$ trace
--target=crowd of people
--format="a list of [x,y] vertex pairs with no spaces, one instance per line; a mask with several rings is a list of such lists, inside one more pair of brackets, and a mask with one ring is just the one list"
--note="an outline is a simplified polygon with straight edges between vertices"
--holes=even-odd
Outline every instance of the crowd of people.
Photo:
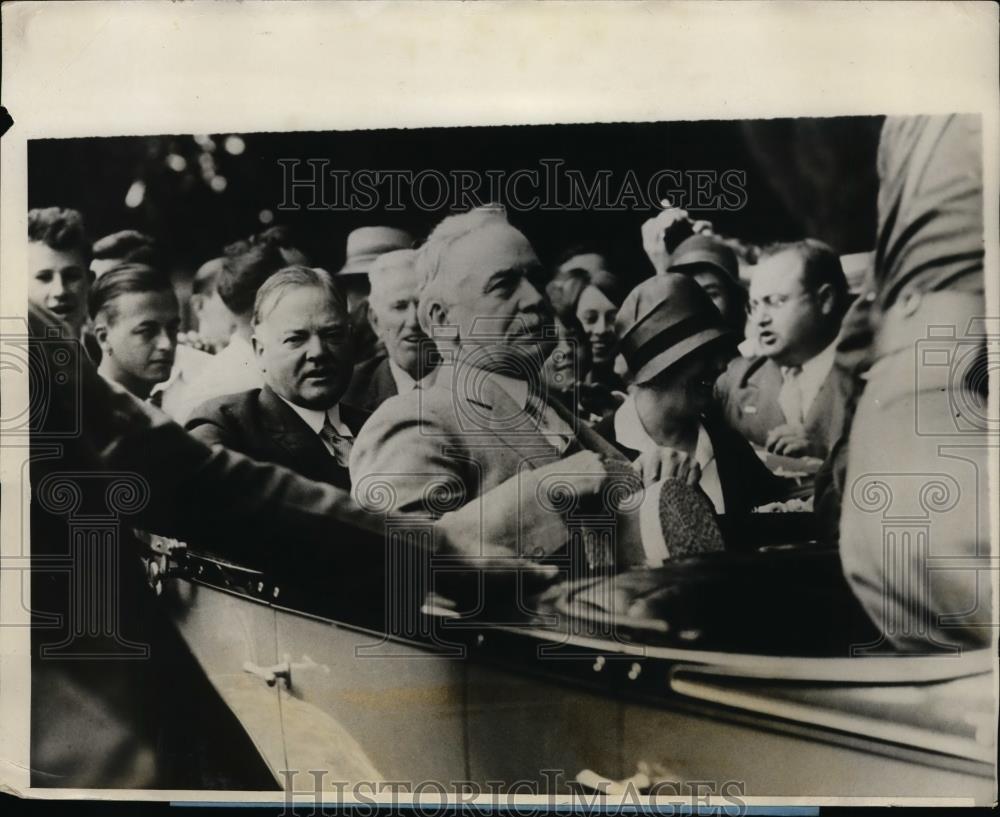
[[[988,615],[979,568],[934,574],[917,591],[928,618],[918,632],[899,620],[911,588],[889,587],[879,517],[861,508],[851,492],[862,475],[934,468],[955,474],[929,437],[913,433],[913,412],[953,422],[953,403],[940,403],[938,383],[914,378],[912,348],[943,315],[962,331],[983,309],[983,239],[979,135],[974,118],[957,116],[888,120],[880,149],[879,237],[869,272],[852,290],[837,253],[814,237],[756,248],[722,235],[669,203],[637,233],[651,263],[644,271],[616,269],[610,254],[588,245],[569,247],[549,270],[498,204],[445,217],[423,240],[390,226],[366,226],[349,234],[344,266],[327,271],[296,246],[290,231],[276,226],[225,248],[201,266],[182,299],[165,272],[155,240],[131,230],[90,241],[80,212],[54,207],[29,212],[30,301],[64,321],[107,382],[171,417],[192,438],[334,487],[354,512],[431,521],[446,542],[468,556],[496,555],[540,563],[567,547],[567,513],[538,498],[554,474],[579,506],[619,515],[617,552],[586,551],[586,565],[650,565],[706,551],[739,549],[744,520],[761,507],[803,498],[803,485],[813,486],[814,538],[840,548],[846,574],[869,614],[898,643],[983,643]],[[989,542],[982,511],[970,526],[939,532],[934,545],[953,556],[984,555]],[[986,483],[962,472],[960,504],[983,498]],[[633,507],[606,490],[616,480],[644,498]],[[982,400],[986,384],[968,379],[947,384]]]

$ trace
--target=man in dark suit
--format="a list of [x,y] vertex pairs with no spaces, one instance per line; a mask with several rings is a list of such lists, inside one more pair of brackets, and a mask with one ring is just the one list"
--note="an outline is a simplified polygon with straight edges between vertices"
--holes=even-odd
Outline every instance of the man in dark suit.
[[849,301],[847,282],[837,256],[823,243],[811,239],[767,248],[756,266],[750,286],[748,334],[755,336],[761,353],[759,357],[734,359],[715,386],[727,422],[755,445],[784,456],[824,458],[845,431],[847,402],[854,382],[835,366],[836,341]]
[[346,488],[351,486],[347,466],[351,443],[369,414],[340,402],[351,373],[351,340],[345,299],[330,275],[323,270],[291,266],[271,276],[259,289],[254,307],[252,344],[265,385],[261,388],[213,399],[195,410],[186,427],[197,438],[210,445],[220,444],[261,461],[282,464],[309,478]]
[[373,261],[368,274],[371,287],[368,304],[368,320],[387,353],[370,358],[357,366],[344,401],[371,412],[390,397],[429,385],[433,372],[432,343],[420,327],[417,311],[420,282],[415,267],[416,251],[408,249],[400,249],[383,254]]

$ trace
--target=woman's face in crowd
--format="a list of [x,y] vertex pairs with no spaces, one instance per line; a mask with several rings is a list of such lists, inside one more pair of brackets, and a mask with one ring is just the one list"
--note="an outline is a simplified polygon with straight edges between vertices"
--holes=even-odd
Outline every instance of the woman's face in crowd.
[[586,363],[588,356],[588,350],[583,342],[570,331],[562,322],[557,320],[558,340],[556,347],[546,360],[543,369],[543,379],[546,386],[553,391],[560,392],[570,391],[581,381],[586,372]]
[[577,317],[587,333],[591,348],[592,359],[595,366],[609,365],[615,358],[616,338],[614,330],[614,323],[618,308],[597,286],[589,285],[582,291],[577,306]]
[[87,298],[90,282],[90,274],[82,254],[75,250],[57,250],[40,241],[28,241],[30,274],[28,293],[29,301],[52,311],[70,326],[75,333],[79,333],[86,319]]

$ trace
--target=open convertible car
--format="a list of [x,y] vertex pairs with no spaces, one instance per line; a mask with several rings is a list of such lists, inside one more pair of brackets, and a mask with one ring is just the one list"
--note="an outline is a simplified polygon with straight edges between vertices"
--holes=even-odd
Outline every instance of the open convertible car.
[[184,640],[271,770],[268,786],[350,792],[352,786],[405,781],[412,790],[431,780],[451,790],[466,780],[488,791],[517,783],[522,793],[557,794],[579,790],[673,795],[738,793],[742,797],[959,797],[985,804],[994,798],[995,724],[994,658],[987,653],[896,656],[858,607],[843,577],[837,552],[803,541],[684,559],[657,568],[571,578],[545,586],[437,566],[420,604],[405,604],[416,567],[406,565],[408,542],[356,542],[346,564],[343,547],[246,564],[154,538],[149,571]]

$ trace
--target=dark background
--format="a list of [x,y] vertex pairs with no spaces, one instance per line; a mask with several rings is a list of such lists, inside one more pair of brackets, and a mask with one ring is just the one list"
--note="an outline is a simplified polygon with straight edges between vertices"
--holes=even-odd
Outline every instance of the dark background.
[[[225,150],[227,133],[197,140],[190,135],[36,140],[29,144],[29,207],[60,206],[82,210],[93,238],[128,227],[148,232],[159,240],[171,267],[182,275],[219,253],[223,245],[263,228],[260,211],[272,210],[275,224],[286,224],[317,264],[333,269],[342,264],[346,233],[358,226],[381,223],[407,227],[421,237],[449,210],[382,214],[378,212],[277,211],[284,190],[279,159],[329,159],[331,169],[403,169],[540,170],[539,159],[560,159],[589,178],[599,169],[612,170],[615,190],[627,169],[633,169],[642,185],[656,170],[739,170],[747,172],[747,205],[737,212],[693,211],[692,215],[714,221],[717,231],[756,243],[810,236],[826,240],[841,254],[870,250],[874,246],[877,184],[875,157],[882,117],[842,117],[822,119],[448,128],[401,130],[240,134],[246,149],[237,155]],[[639,226],[654,210],[618,212],[511,212],[511,220],[525,231],[547,263],[566,245],[587,239],[606,243],[617,255],[617,268],[637,281],[650,272],[641,248]],[[145,195],[139,207],[126,206],[126,193],[137,179],[145,184]],[[186,168],[175,171],[166,162],[170,153],[184,157]],[[226,178],[226,189],[216,192],[209,184],[212,173]]]

